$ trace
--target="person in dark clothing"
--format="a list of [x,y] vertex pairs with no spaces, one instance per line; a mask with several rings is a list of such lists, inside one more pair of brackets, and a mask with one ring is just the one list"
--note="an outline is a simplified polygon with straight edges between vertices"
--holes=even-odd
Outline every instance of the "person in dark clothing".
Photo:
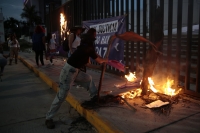
[[33,35],[32,40],[33,44],[32,46],[32,50],[35,51],[35,58],[37,66],[38,68],[39,66],[39,59],[40,57],[40,61],[42,65],[42,67],[44,67],[43,54],[43,53],[45,50],[45,36],[44,32],[45,32],[42,26],[38,25],[37,27],[36,25],[35,32]]
[[91,99],[92,98],[93,98],[97,95],[98,91],[90,75],[82,71],[80,71],[80,68],[87,64],[89,60],[90,57],[99,63],[109,62],[107,61],[109,60],[101,58],[95,51],[94,43],[96,35],[96,30],[92,28],[81,38],[81,42],[80,46],[78,46],[76,51],[69,57],[67,62],[61,71],[59,81],[59,85],[60,89],[57,94],[49,110],[46,115],[46,119],[45,123],[47,127],[51,129],[55,127],[55,125],[52,118],[58,110],[63,102],[67,96],[69,90],[74,82],[75,82],[83,87],[89,91]]
[[0,76],[3,76],[4,69],[7,64],[7,56],[0,53]]

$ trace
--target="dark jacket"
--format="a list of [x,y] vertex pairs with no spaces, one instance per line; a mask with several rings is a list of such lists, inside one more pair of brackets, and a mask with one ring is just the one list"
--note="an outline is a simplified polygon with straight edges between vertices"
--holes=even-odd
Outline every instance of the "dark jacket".
[[45,45],[43,43],[42,38],[45,36],[44,33],[34,33],[32,39],[33,45],[32,46],[32,50],[37,51],[41,50],[45,50]]
[[92,36],[89,34],[83,34],[81,37],[81,42],[80,46],[81,44],[94,45],[94,43],[96,39]]

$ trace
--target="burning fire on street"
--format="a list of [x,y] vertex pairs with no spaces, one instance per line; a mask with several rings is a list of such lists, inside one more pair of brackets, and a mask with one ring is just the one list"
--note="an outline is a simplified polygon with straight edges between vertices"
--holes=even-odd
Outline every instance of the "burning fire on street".
[[163,82],[155,83],[153,79],[150,77],[148,78],[149,88],[148,93],[149,91],[149,94],[146,99],[145,97],[141,95],[142,91],[141,86],[142,79],[136,77],[136,73],[135,72],[133,73],[129,73],[129,75],[125,75],[127,82],[124,84],[116,86],[118,89],[122,89],[127,87],[131,87],[133,88],[131,91],[123,93],[120,95],[123,100],[123,102],[121,99],[121,103],[125,102],[124,99],[134,99],[134,98],[142,96],[142,98],[145,102],[146,103],[145,107],[152,108],[158,108],[160,107],[163,112],[163,109],[164,107],[164,110],[168,110],[168,112],[170,112],[172,103],[173,103],[175,99],[177,102],[179,94],[182,89],[181,88],[177,90],[173,88],[174,82],[175,81],[168,78]]
[[[172,96],[171,97],[176,95],[179,94],[182,89],[178,89],[178,90],[172,88],[173,84],[174,84],[174,80],[172,80],[168,78],[166,82],[161,84],[155,84],[152,78],[150,77],[148,78],[149,86],[149,90],[147,91],[152,91],[154,93],[158,93],[163,94],[168,96]],[[127,82],[125,84],[121,85],[116,85],[117,88],[121,89],[127,87],[134,87],[138,88],[133,90],[133,91],[123,93],[121,96],[123,98],[127,98],[132,99],[137,96],[141,96],[142,89],[138,86],[137,87],[138,83],[136,86],[136,83],[140,82],[141,85],[142,80],[139,81],[136,76],[136,73],[135,72],[133,73],[130,72],[129,75],[125,75],[125,77],[127,80]]]
[[155,86],[153,79],[152,81],[152,78],[149,77],[148,79],[149,83],[149,87],[150,85],[149,89],[153,91],[155,93],[159,93],[157,92],[170,96],[174,96],[178,94],[179,94],[179,92],[183,89],[180,89],[176,91],[176,90],[172,88],[173,83],[174,85],[174,80],[170,80],[168,77],[167,80],[163,85],[156,85],[160,88],[158,89],[157,89],[153,86]]
[[[172,109],[173,109],[173,105],[177,104],[182,101],[183,98],[181,94],[180,95],[181,89],[174,88],[174,82],[171,78],[167,78],[161,82],[161,79],[159,79],[159,82],[153,78],[149,77],[148,80],[149,86],[148,95],[142,95],[141,83],[142,79],[141,77],[137,77],[135,71],[134,73],[130,73],[124,77],[126,79],[125,83],[114,86],[118,89],[116,96],[113,92],[115,91],[110,91],[105,95],[100,97],[98,103],[98,104],[88,101],[85,102],[81,105],[87,108],[93,109],[101,107],[109,106],[113,106],[115,104],[125,104],[133,111],[140,110],[136,108],[138,105],[143,108],[148,108],[155,112],[156,113],[165,115],[169,115]],[[114,104],[109,104],[112,103]]]

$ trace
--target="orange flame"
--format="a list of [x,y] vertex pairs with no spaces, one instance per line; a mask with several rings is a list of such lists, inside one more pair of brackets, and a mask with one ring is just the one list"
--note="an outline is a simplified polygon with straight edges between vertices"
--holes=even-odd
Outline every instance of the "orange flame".
[[129,82],[133,82],[136,78],[136,76],[135,72],[133,73],[129,72],[129,75],[125,75],[125,77]]
[[167,82],[163,85],[164,93],[164,94],[172,96],[177,95],[181,90],[180,88],[177,92],[176,90],[171,88],[171,87],[174,83],[174,80],[167,79]]
[[[66,31],[67,21],[66,22],[65,17],[63,13],[60,13],[60,27],[61,29],[60,33],[61,31],[61,36],[63,36]],[[64,38],[65,40],[65,35]]]
[[160,88],[162,90],[159,90],[154,87],[155,85],[153,80],[149,77],[148,78],[148,79],[150,87],[149,88],[155,93],[159,92],[160,93],[164,93],[165,95],[174,96],[178,94],[181,90],[180,88],[177,92],[175,89],[171,88],[174,83],[174,80],[167,79],[167,82],[162,86],[164,87]]
[[132,99],[136,97],[137,96],[141,96],[142,89],[141,91],[141,89],[137,89],[134,91],[132,91],[124,93],[120,96],[123,98],[127,98]]
[[159,92],[155,89],[157,88],[154,88],[154,84],[155,85],[153,80],[149,77],[148,78],[148,79],[150,87],[149,88],[155,93]]

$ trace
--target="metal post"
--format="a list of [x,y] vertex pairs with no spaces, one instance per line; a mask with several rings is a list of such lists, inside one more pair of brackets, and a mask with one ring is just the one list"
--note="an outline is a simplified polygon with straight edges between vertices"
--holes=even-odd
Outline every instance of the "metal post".
[[187,33],[187,47],[186,62],[186,68],[185,83],[185,89],[189,90],[190,88],[190,72],[191,64],[190,66],[191,62],[191,53],[192,37],[192,32],[193,16],[193,0],[188,0],[188,18]]
[[94,10],[95,12],[94,7],[94,0],[90,0],[90,8],[91,8],[90,12],[91,16],[91,20],[94,20]]
[[172,61],[171,55],[172,51],[171,53],[172,49],[172,27],[173,29],[172,25],[173,13],[173,0],[169,0],[168,7],[168,38],[167,53],[167,73],[170,74],[171,74],[171,59]]
[[111,7],[110,0],[107,0],[107,5],[108,17],[112,16],[111,15]]
[[[137,0],[137,34],[141,35],[140,34],[140,0]],[[137,53],[137,57],[136,62],[138,66],[140,63],[140,42],[137,42],[137,51],[136,49]]]
[[95,9],[94,14],[94,19],[97,19],[98,15],[97,13],[98,9],[97,6],[98,8],[97,4],[97,0],[94,0],[94,11]]
[[103,4],[103,0],[99,0],[101,1],[100,5],[101,4],[100,6],[101,10],[101,19],[105,18],[104,17],[103,12],[104,12],[103,8],[104,8]]
[[115,14],[115,10],[116,12],[115,7],[115,0],[112,0],[112,15],[114,18]]
[[[126,59],[125,57],[126,63],[126,68],[127,66],[126,71],[127,74],[128,70],[130,70],[129,61],[129,49],[130,51],[129,46],[129,42],[126,42]],[[129,0],[126,0],[126,16],[127,14],[126,19],[126,31],[130,30],[129,29],[129,7],[128,9],[129,5]],[[123,7],[121,7],[121,11],[121,15],[123,15],[123,9],[124,11]],[[124,2],[125,1],[121,0],[121,5],[122,6],[124,6],[124,4],[122,4]]]
[[119,16],[119,0],[116,0],[116,16]]
[[[134,20],[135,14],[134,16],[135,11],[134,8],[134,4],[135,0],[132,0],[131,3],[131,31],[135,32],[134,31],[134,26],[135,22],[134,24],[135,18]],[[130,70],[133,71],[135,71],[134,64],[135,61],[134,56],[135,58],[134,53],[134,42],[131,42],[131,66]]]
[[124,0],[121,0],[121,15],[124,15]]
[[182,31],[182,8],[183,2],[182,0],[178,0],[177,15],[177,39],[176,54],[176,76],[175,85],[179,85],[179,81],[180,69],[180,60],[181,54],[180,56],[181,52],[181,37],[182,33],[181,35]]
[[[147,14],[147,0],[143,0],[143,37],[146,38],[147,28],[146,22],[147,18],[146,20]],[[143,60],[145,58],[146,54],[146,44],[147,43],[143,42]]]
[[[200,93],[200,31],[199,29],[198,38],[198,52],[197,65],[197,71],[196,84],[196,92],[199,93]],[[200,7],[199,9],[199,28],[200,26]]]

